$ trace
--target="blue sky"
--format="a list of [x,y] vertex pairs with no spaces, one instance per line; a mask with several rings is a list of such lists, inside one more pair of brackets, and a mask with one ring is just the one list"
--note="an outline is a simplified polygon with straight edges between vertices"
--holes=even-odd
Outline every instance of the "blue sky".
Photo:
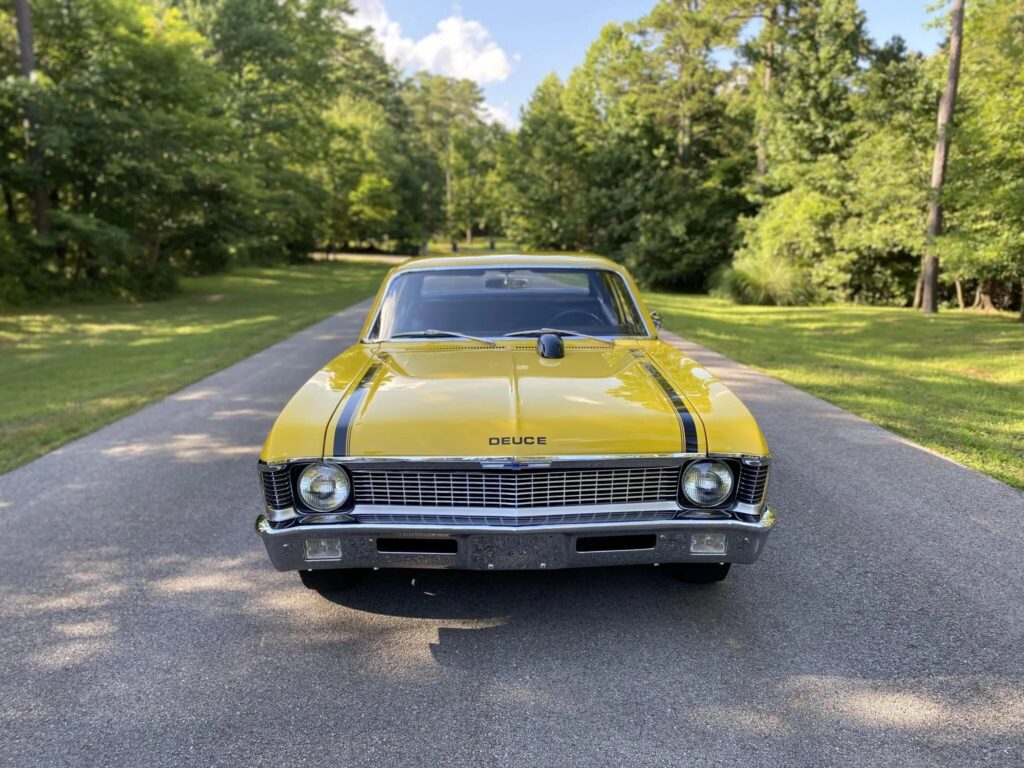
[[[641,17],[654,5],[652,0],[463,0],[354,0],[360,23],[374,27],[388,55],[412,71],[421,68],[480,81],[494,118],[514,122],[521,106],[526,103],[538,82],[552,70],[564,78],[579,64],[603,25],[611,21],[626,21]],[[929,18],[925,0],[861,0],[871,37],[881,42],[899,33],[913,49],[928,52],[936,47],[943,36],[941,30],[924,28]]]

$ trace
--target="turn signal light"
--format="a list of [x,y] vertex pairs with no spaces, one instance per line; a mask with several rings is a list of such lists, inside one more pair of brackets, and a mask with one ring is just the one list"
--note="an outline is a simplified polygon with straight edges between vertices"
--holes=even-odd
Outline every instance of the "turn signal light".
[[306,561],[340,560],[342,555],[340,538],[307,538],[304,542],[304,553]]

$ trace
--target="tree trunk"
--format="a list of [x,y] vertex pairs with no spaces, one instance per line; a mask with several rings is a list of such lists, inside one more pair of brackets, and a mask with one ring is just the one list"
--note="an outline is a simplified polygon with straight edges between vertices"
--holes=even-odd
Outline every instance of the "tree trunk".
[[3,195],[6,211],[6,218],[9,224],[14,224],[17,220],[17,214],[13,196],[8,186],[4,185],[3,188]]
[[447,142],[445,166],[445,170],[446,228],[446,236],[453,237],[453,196],[452,157],[453,149],[451,129],[450,128],[447,137]]
[[1022,278],[1021,283],[1021,292],[1020,313],[1019,320],[1024,323],[1024,278]]
[[987,312],[991,312],[995,311],[995,306],[992,297],[992,284],[990,280],[984,280],[979,287],[976,302],[977,308]]
[[936,239],[941,236],[943,229],[942,210],[940,197],[944,181],[949,150],[949,129],[954,117],[960,67],[963,28],[964,0],[954,0],[952,12],[948,76],[944,92],[940,102],[937,120],[937,133],[931,183],[926,250],[921,279],[923,285],[921,310],[926,313],[935,313],[938,307],[938,284],[939,262],[936,250]]
[[964,311],[965,307],[963,284],[961,279],[957,278],[955,282],[956,291],[959,309]]
[[473,230],[472,225],[467,225],[466,232],[466,236],[467,246],[472,246],[473,240]]
[[[694,94],[692,86],[687,85],[680,96],[677,108],[676,128],[677,154],[680,164],[685,165],[690,156],[693,137],[693,118],[690,113],[692,100]],[[685,59],[678,62],[680,72],[685,71],[687,63]]]
[[923,286],[924,257],[921,258],[921,272],[916,283],[915,292],[912,307],[915,310],[920,309],[922,304]]
[[[38,235],[47,235],[49,231],[49,205],[44,179],[43,158],[34,137],[38,121],[34,103],[28,98],[25,107],[25,125],[26,155],[29,166],[34,170],[35,176],[31,197],[33,205],[33,222]],[[19,47],[19,59],[21,74],[27,81],[31,81],[35,68],[32,16],[28,0],[13,0],[15,13]]]
[[677,154],[680,162],[685,163],[689,157],[692,140],[692,123],[685,108],[682,108],[678,117],[677,134]]
[[[770,37],[766,42],[765,59],[765,66],[763,82],[763,91],[766,102],[770,97],[773,85],[775,49],[774,40]],[[758,129],[756,168],[758,177],[766,176],[767,168],[767,126],[763,124]],[[773,5],[766,20],[767,33],[769,36],[773,35],[776,18],[776,7]]]

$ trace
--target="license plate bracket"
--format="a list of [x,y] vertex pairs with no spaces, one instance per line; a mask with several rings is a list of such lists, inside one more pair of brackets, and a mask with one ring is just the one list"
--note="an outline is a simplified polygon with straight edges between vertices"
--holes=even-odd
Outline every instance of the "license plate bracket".
[[470,557],[473,568],[492,570],[513,570],[542,569],[559,567],[566,561],[565,537],[540,534],[525,536],[495,534],[473,536],[470,543]]

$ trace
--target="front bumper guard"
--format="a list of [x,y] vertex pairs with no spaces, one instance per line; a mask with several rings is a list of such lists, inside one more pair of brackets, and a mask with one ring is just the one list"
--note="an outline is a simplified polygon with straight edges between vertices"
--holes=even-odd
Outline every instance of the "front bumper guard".
[[[749,564],[757,560],[776,521],[775,513],[767,507],[754,523],[737,520],[682,519],[654,522],[597,523],[514,527],[352,523],[276,526],[261,514],[255,525],[273,564],[279,571],[348,568],[429,568],[479,570],[523,570],[688,562],[724,562]],[[704,533],[725,533],[726,543],[725,554],[692,554],[691,537]],[[404,539],[423,541],[454,540],[454,547],[446,542],[443,547],[455,552],[400,551],[402,547],[394,544]],[[611,546],[617,538],[625,547],[592,550],[594,546]],[[380,551],[378,540],[386,540],[388,551]],[[579,540],[589,540],[580,552]],[[644,545],[638,548],[628,548],[635,543]],[[317,559],[306,558],[311,551]],[[422,548],[411,544],[410,550]]]

